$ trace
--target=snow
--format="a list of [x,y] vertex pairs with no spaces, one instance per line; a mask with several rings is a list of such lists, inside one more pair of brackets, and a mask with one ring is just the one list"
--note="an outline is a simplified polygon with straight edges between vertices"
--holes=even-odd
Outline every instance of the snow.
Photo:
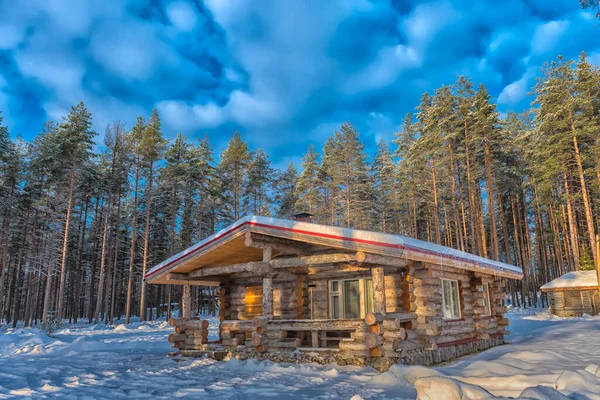
[[540,288],[543,290],[549,290],[563,288],[582,288],[580,287],[598,288],[598,283],[597,272],[593,269],[588,271],[577,271],[569,272],[547,283]]
[[[296,365],[267,362],[230,360],[222,362],[206,359],[191,359],[177,364],[166,355],[171,349],[166,337],[173,331],[164,321],[124,324],[115,326],[77,324],[56,331],[51,338],[38,329],[0,329],[0,398],[71,398],[75,399],[171,397],[228,398],[315,398],[376,399],[380,398],[419,399],[483,399],[505,397],[554,400],[563,399],[600,399],[600,317],[558,318],[543,310],[512,310],[509,314],[511,334],[507,338],[510,343],[435,368],[396,365],[383,374],[372,369],[347,366],[306,364]],[[216,338],[216,320],[212,320],[210,336]]]

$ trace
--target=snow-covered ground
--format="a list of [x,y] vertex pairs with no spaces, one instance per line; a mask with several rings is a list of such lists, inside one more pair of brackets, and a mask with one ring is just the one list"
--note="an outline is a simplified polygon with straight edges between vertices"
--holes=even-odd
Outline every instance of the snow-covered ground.
[[24,329],[0,329],[0,398],[71,398],[75,399],[171,397],[252,398],[400,398],[445,399],[462,393],[464,399],[483,399],[495,396],[526,397],[540,399],[600,399],[600,324],[600,317],[588,317],[567,319],[553,317],[542,311],[535,313],[511,312],[510,343],[436,368],[395,366],[383,375],[370,368],[310,365],[294,365],[265,362],[231,360],[226,362],[199,359],[176,363],[166,356],[171,347],[166,339],[172,328],[164,322],[134,323],[115,327],[80,325],[58,330],[52,339],[38,330]]

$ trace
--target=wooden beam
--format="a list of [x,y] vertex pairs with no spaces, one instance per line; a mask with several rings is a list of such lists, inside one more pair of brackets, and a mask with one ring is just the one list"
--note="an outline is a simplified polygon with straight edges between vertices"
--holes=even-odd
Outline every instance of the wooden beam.
[[321,273],[330,272],[354,272],[369,271],[372,269],[366,266],[354,265],[323,265],[321,266],[312,266],[307,268],[307,273],[310,275],[316,275]]
[[279,251],[294,254],[309,254],[311,246],[305,243],[291,240],[248,232],[245,235],[245,245],[248,247],[259,248],[264,249],[270,247]]
[[192,303],[192,293],[191,286],[189,285],[183,285],[182,305],[181,309],[182,313],[182,317],[188,319],[192,318],[192,309],[191,311]]
[[270,262],[273,257],[273,248],[271,247],[266,247],[264,248],[263,249],[263,262]]
[[409,260],[401,258],[394,257],[375,254],[370,253],[366,253],[362,251],[358,251],[355,255],[355,258],[357,262],[365,264],[372,264],[394,266],[406,266],[409,262]]
[[[190,279],[187,274],[175,274],[171,273],[167,274],[165,278],[167,282],[156,282],[156,284],[182,285],[201,286],[219,286],[225,279],[221,279],[217,280],[213,279],[209,280],[203,279]],[[213,278],[218,278],[217,276]]]
[[373,296],[373,305],[374,313],[384,315],[385,317],[386,313],[385,302],[386,302],[385,289],[385,282],[384,269],[381,267],[372,268]]
[[269,272],[270,268],[268,263],[260,262],[250,262],[248,263],[244,263],[222,266],[215,266],[200,268],[188,273],[189,278],[197,278],[209,276],[221,275],[225,275],[242,272],[254,272],[258,274],[263,274]]
[[328,264],[344,262],[350,262],[355,261],[355,254],[339,253],[335,253],[333,254],[328,254],[307,256],[284,258],[277,258],[268,263],[274,268],[286,268],[304,266],[309,266],[323,264]]
[[263,278],[263,293],[262,297],[263,307],[263,315],[269,319],[273,319],[273,282],[272,278]]

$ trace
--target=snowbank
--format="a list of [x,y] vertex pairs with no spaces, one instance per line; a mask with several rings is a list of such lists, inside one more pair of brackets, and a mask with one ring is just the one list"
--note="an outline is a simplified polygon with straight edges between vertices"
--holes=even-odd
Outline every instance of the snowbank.
[[[510,313],[511,327],[510,343],[436,368],[396,365],[382,375],[373,369],[348,366],[306,364],[294,365],[252,360],[219,362],[209,359],[192,359],[176,364],[165,355],[172,349],[166,339],[172,329],[164,321],[138,322],[114,327],[78,324],[59,329],[52,338],[35,329],[6,329],[0,332],[0,398],[44,397],[101,398],[191,397],[244,398],[281,397],[368,399],[386,398],[411,399],[441,399],[526,398],[543,400],[586,399],[600,399],[600,317],[558,318],[543,312],[532,313],[516,311]],[[216,319],[210,328],[211,335],[216,335]]]

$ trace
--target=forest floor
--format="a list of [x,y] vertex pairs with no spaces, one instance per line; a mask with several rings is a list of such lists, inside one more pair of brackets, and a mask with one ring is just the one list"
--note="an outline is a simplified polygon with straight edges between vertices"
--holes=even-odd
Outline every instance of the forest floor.
[[192,359],[179,363],[174,362],[166,355],[171,349],[166,337],[173,330],[164,322],[135,323],[113,327],[81,324],[59,330],[51,337],[36,329],[0,329],[0,398],[71,398],[75,399],[120,398],[136,398],[209,397],[216,399],[265,398],[387,398],[414,399],[418,395],[425,399],[475,398],[480,399],[497,396],[524,397],[540,399],[600,399],[600,324],[600,317],[556,318],[543,311],[509,313],[511,334],[506,338],[510,343],[435,368],[395,366],[383,375],[370,368],[281,364],[266,362],[232,360],[221,362],[205,359]]

